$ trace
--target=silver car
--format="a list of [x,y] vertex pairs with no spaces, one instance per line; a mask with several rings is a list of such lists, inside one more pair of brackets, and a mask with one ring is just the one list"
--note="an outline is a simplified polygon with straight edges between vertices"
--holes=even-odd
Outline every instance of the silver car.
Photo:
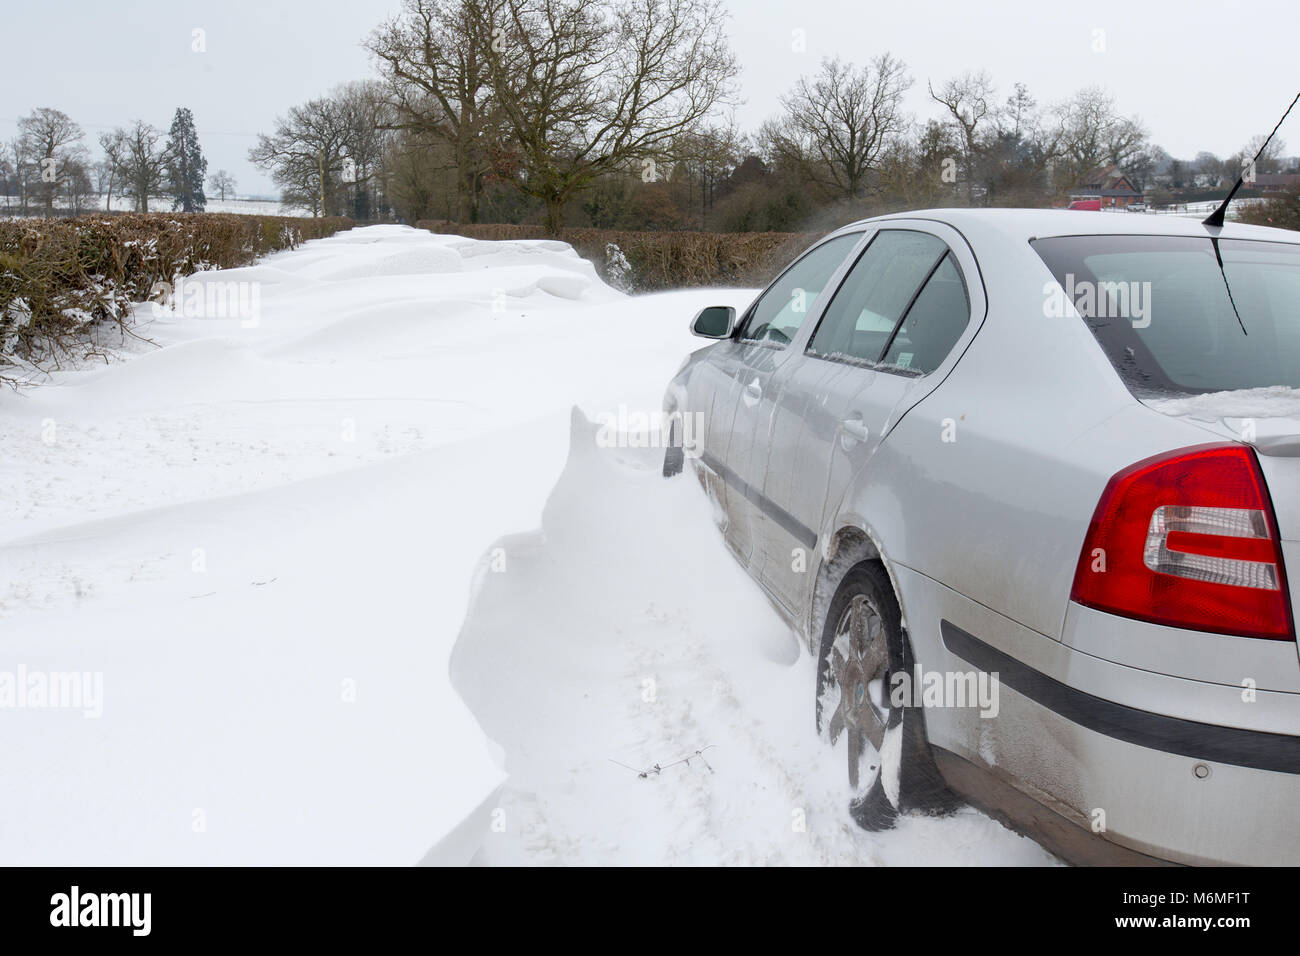
[[899,812],[945,813],[961,798],[980,805],[1073,862],[1300,864],[1300,672],[1287,567],[1300,568],[1300,254],[1300,235],[1287,231],[1166,217],[1119,217],[1054,210],[939,210],[888,216],[845,226],[808,249],[740,315],[723,307],[702,310],[692,331],[716,342],[692,354],[669,385],[664,406],[672,427],[665,474],[693,467],[717,506],[726,542],[819,660],[813,698],[818,732],[845,753],[852,814],[866,828],[888,827]]

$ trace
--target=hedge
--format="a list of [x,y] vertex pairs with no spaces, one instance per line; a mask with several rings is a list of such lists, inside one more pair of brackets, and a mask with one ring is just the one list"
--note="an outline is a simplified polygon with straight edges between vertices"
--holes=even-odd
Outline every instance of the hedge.
[[125,329],[131,315],[131,304],[148,299],[158,282],[174,283],[175,278],[206,269],[232,268],[252,263],[258,256],[353,227],[349,218],[310,218],[194,213],[153,213],[67,219],[0,219],[0,369],[21,360],[36,361],[60,355],[97,323],[112,322]]

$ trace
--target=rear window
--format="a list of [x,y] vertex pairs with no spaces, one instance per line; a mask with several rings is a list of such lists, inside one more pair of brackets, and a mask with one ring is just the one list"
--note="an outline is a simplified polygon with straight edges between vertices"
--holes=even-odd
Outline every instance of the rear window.
[[1032,245],[1054,275],[1059,289],[1044,288],[1045,315],[1061,315],[1060,303],[1072,300],[1128,387],[1141,394],[1200,393],[1277,386],[1300,387],[1300,244],[1220,239],[1218,257],[1210,238],[1146,236],[1077,236],[1033,240]]

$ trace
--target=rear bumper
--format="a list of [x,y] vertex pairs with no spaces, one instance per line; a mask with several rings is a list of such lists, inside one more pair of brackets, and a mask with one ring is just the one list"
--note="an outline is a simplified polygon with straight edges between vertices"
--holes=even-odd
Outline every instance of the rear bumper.
[[[1037,670],[945,620],[939,625],[945,650],[974,668],[998,675],[1002,698],[995,734],[980,727],[978,751],[939,759],[949,784],[986,807],[991,801],[970,793],[976,770],[990,776],[989,793],[996,796],[1000,783],[1037,804],[1027,808],[1004,794],[992,809],[1072,861],[1136,863],[1148,858],[1188,864],[1293,865],[1300,863],[1300,829],[1294,826],[1295,807],[1300,806],[1300,736],[1228,726],[1156,713],[1091,693]],[[1112,663],[1105,666],[1128,672],[1115,685],[1162,677]],[[1042,817],[1044,809],[1060,820]]]

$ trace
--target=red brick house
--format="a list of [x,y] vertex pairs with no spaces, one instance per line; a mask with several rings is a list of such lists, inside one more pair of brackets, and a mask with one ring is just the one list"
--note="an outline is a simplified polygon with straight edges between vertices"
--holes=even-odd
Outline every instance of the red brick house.
[[1296,187],[1300,186],[1300,174],[1289,173],[1277,174],[1257,173],[1253,182],[1247,184],[1262,192],[1269,193],[1280,193]]
[[1135,188],[1127,176],[1114,166],[1107,166],[1094,171],[1070,192],[1070,200],[1099,200],[1102,209],[1113,208],[1124,208],[1143,201],[1143,194]]

